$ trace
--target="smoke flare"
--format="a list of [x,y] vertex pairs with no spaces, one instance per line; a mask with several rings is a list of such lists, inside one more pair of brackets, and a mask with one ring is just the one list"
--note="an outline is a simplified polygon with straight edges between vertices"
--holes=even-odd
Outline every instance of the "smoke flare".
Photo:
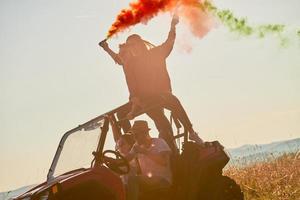
[[205,1],[199,0],[137,0],[137,1],[130,3],[128,9],[123,9],[117,17],[115,21],[112,25],[107,34],[107,39],[118,33],[130,27],[139,23],[146,23],[146,22],[160,13],[173,11],[176,9],[179,16],[184,18],[188,25],[190,26],[191,30],[196,36],[201,37],[207,33],[210,30],[212,22],[211,17],[205,10],[203,6]]
[[139,0],[129,4],[130,8],[126,9],[123,9],[117,17],[115,21],[112,25],[107,35],[107,38],[109,38],[119,32],[120,32],[129,27],[142,22],[146,23],[147,21],[155,16],[160,12],[164,12],[172,10],[176,4],[176,0]]

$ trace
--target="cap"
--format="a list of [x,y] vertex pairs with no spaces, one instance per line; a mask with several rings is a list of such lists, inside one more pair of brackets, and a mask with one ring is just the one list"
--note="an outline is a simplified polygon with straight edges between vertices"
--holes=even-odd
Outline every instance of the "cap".
[[150,129],[148,126],[148,125],[147,121],[141,120],[137,120],[137,122],[136,120],[130,130],[130,132],[145,131],[149,131]]

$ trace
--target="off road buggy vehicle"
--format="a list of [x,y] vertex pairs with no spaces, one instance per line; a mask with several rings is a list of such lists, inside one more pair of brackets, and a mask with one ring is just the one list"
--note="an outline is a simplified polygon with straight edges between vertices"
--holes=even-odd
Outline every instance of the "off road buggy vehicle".
[[[112,138],[112,134],[109,129],[109,121],[108,116],[115,116],[117,112],[125,106],[126,104],[97,117],[65,133],[60,142],[48,173],[46,181],[15,198],[17,200],[42,200],[46,199],[53,200],[126,200],[126,191],[119,174],[124,174],[129,172],[129,163],[118,152],[114,151],[114,141],[108,139]],[[222,175],[223,168],[228,163],[229,159],[219,142],[207,142],[201,146],[191,141],[188,141],[188,134],[185,129],[181,134],[181,125],[179,121],[171,116],[172,123],[177,130],[177,134],[173,137],[177,142],[179,155],[174,158],[172,163],[173,179],[173,185],[169,188],[161,188],[158,190],[150,190],[141,195],[140,199],[183,200],[243,200],[243,195],[239,186],[230,178]],[[118,160],[118,165],[105,162],[106,158],[109,154]],[[144,112],[137,114],[141,116]]]

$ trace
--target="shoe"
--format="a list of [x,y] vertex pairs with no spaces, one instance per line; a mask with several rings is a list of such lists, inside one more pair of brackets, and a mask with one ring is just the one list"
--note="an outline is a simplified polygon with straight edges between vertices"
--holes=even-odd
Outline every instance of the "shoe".
[[189,139],[195,141],[197,144],[202,145],[204,144],[204,141],[200,138],[196,132],[190,132],[189,135]]

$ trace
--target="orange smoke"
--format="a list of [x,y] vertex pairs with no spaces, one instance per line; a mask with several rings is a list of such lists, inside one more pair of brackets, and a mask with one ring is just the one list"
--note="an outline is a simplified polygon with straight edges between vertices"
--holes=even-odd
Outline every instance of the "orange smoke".
[[215,24],[215,19],[209,12],[205,10],[204,5],[204,1],[194,0],[182,0],[183,2],[182,6],[177,10],[178,14],[188,26],[193,35],[199,38],[201,38],[207,34],[212,28]]
[[180,17],[183,17],[189,26],[193,34],[199,37],[201,37],[207,33],[210,30],[212,23],[211,17],[204,9],[202,0],[137,0],[129,4],[129,9],[123,9],[117,17],[115,21],[112,25],[107,34],[107,39],[118,33],[132,26],[142,22],[146,23],[146,22],[154,17],[161,12],[168,12],[173,11],[176,7],[177,13]]

